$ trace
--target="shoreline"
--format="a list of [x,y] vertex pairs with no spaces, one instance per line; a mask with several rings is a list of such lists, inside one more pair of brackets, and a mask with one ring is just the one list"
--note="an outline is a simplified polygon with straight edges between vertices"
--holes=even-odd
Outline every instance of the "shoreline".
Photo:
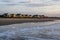
[[54,21],[56,19],[28,19],[30,18],[24,19],[25,18],[20,19],[8,18],[0,18],[0,26],[6,25],[17,24],[23,23],[34,22],[43,22]]

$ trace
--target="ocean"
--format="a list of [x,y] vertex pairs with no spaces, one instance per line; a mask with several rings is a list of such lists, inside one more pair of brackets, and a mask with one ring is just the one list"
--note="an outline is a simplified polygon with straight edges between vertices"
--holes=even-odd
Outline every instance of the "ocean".
[[14,24],[2,26],[0,26],[0,40],[60,40],[60,20],[56,20],[56,21],[42,22],[37,22],[33,23],[35,22],[28,23]]

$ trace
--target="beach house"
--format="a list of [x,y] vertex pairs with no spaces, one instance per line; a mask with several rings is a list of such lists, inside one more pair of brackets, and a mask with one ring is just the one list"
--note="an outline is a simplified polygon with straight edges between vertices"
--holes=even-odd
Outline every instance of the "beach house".
[[7,13],[3,14],[4,17],[11,17],[11,14]]
[[3,14],[4,17],[11,18],[43,18],[47,16],[41,15],[34,15],[22,14],[21,13],[17,14],[13,13],[15,14],[12,14],[7,13]]
[[13,18],[17,17],[16,16],[15,12],[14,14],[11,14],[12,19]]

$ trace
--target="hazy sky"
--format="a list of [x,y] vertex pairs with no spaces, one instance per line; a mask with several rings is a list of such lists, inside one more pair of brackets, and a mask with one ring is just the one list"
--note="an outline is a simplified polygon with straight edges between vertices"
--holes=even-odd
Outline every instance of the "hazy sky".
[[60,16],[60,0],[32,0],[32,2],[29,2],[29,0],[0,0],[0,13],[6,13],[4,12],[13,13],[19,13],[32,14],[42,14],[50,16]]

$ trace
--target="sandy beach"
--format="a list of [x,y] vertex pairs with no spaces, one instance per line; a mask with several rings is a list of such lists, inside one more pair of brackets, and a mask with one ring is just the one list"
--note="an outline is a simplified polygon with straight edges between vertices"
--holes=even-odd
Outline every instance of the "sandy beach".
[[51,21],[55,21],[52,19],[35,19],[37,18],[33,19],[28,19],[30,18],[23,19],[25,18],[20,19],[16,18],[18,19],[14,18],[0,18],[0,27],[1,25],[5,25],[16,24],[22,23],[33,22],[42,22]]

